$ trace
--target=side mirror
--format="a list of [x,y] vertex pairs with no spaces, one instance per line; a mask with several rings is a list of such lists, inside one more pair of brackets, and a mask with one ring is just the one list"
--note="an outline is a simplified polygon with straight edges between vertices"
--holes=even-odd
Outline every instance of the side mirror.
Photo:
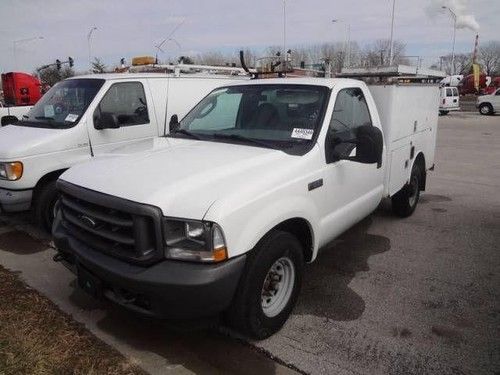
[[99,130],[108,129],[115,129],[120,128],[118,117],[114,114],[106,112],[102,112],[99,117],[95,116],[94,119],[94,125],[95,129]]
[[365,125],[358,128],[356,134],[357,141],[356,144],[356,155],[353,160],[361,163],[370,164],[377,163],[378,167],[380,167],[382,162],[383,144],[383,136],[381,131],[379,128],[369,125]]
[[175,115],[172,115],[169,124],[169,132],[172,133],[173,133],[178,130],[180,124],[178,119],[178,115],[177,114],[173,114]]
[[14,124],[18,122],[19,121],[17,117],[15,116],[10,115],[6,115],[1,118],[1,126],[5,126],[10,124]]

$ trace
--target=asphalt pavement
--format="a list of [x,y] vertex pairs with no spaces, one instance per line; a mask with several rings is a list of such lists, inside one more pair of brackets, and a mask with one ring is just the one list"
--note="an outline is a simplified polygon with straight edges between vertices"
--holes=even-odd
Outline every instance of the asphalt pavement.
[[0,265],[19,272],[22,278],[102,339],[133,359],[146,370],[155,374],[213,373],[282,374],[298,372],[316,374],[500,374],[500,116],[485,117],[475,113],[454,113],[440,118],[435,171],[429,174],[427,188],[414,215],[404,220],[393,216],[385,203],[374,213],[322,250],[316,262],[306,267],[303,289],[293,315],[281,331],[266,341],[250,342],[225,329],[190,329],[208,325],[205,321],[180,326],[178,322],[167,324],[140,319],[109,304],[95,301],[74,287],[74,275],[51,260],[55,252],[48,245],[50,239],[29,225],[29,215],[0,215]]

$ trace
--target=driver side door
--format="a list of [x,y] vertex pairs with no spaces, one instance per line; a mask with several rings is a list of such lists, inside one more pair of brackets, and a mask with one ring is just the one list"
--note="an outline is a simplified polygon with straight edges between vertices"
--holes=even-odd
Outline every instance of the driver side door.
[[[325,142],[325,185],[326,189],[324,231],[330,241],[373,211],[379,203],[383,194],[383,169],[377,163],[367,164],[350,160],[339,160],[338,154],[356,156],[357,129],[362,126],[376,126],[380,129],[380,124],[374,124],[371,114],[371,110],[376,110],[372,99],[359,87],[347,87],[339,90],[337,94],[334,109],[331,117]],[[367,102],[368,97],[372,102]],[[379,121],[377,116],[374,121]]]
[[[94,155],[97,155],[109,152],[118,147],[124,146],[147,138],[151,138],[157,135],[157,130],[155,114],[153,110],[153,102],[148,89],[147,82],[138,80],[136,81],[122,81],[111,84],[94,109],[90,112],[91,116],[87,120],[89,137]],[[111,116],[116,120],[119,127],[113,128],[99,129],[98,123],[106,116],[109,118]]]

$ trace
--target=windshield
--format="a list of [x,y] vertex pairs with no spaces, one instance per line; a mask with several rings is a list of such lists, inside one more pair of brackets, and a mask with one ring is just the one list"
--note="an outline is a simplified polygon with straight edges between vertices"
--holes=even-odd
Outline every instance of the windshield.
[[105,81],[101,79],[72,79],[60,82],[51,88],[20,121],[15,125],[25,126],[63,129],[73,127],[79,120]]
[[323,117],[328,89],[322,86],[282,84],[270,85],[245,85],[228,87],[215,90],[200,102],[181,122],[179,130],[174,135],[187,135],[204,140],[231,141],[242,142],[262,147],[285,148],[300,144],[311,144],[315,134],[319,129],[319,125]]

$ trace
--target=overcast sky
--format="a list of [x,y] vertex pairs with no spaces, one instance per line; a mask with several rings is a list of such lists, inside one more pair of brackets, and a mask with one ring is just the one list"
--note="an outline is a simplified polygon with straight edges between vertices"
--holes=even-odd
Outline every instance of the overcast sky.
[[[195,53],[208,50],[235,51],[241,47],[262,48],[269,45],[283,44],[283,0],[255,0],[251,1],[231,0],[162,0],[154,1],[126,0],[116,1],[94,0],[66,1],[0,0],[0,71],[21,70],[31,72],[37,66],[73,56],[78,70],[88,68],[88,54],[87,35],[92,26],[98,27],[92,37],[92,55],[100,57],[110,66],[118,64],[120,57],[130,58],[139,55],[155,55],[154,46],[167,36],[180,22],[184,21],[174,36],[181,48],[172,42],[166,44],[161,59],[175,55]],[[351,38],[362,45],[377,39],[389,37],[392,0],[286,0],[287,20],[287,38],[289,46],[345,40],[346,24],[351,24]],[[408,55],[418,55],[430,60],[451,52],[453,23],[450,13],[439,6],[445,4],[466,15],[465,21],[470,21],[470,16],[474,16],[480,27],[479,33],[481,42],[500,39],[499,26],[500,0],[396,0],[395,38],[406,43]],[[475,31],[464,28],[457,30],[457,52],[470,52],[473,48]],[[13,43],[20,40],[39,36],[44,37],[40,40]],[[14,43],[16,47],[17,65],[14,61]],[[333,24],[331,19],[338,19],[344,22]]]

